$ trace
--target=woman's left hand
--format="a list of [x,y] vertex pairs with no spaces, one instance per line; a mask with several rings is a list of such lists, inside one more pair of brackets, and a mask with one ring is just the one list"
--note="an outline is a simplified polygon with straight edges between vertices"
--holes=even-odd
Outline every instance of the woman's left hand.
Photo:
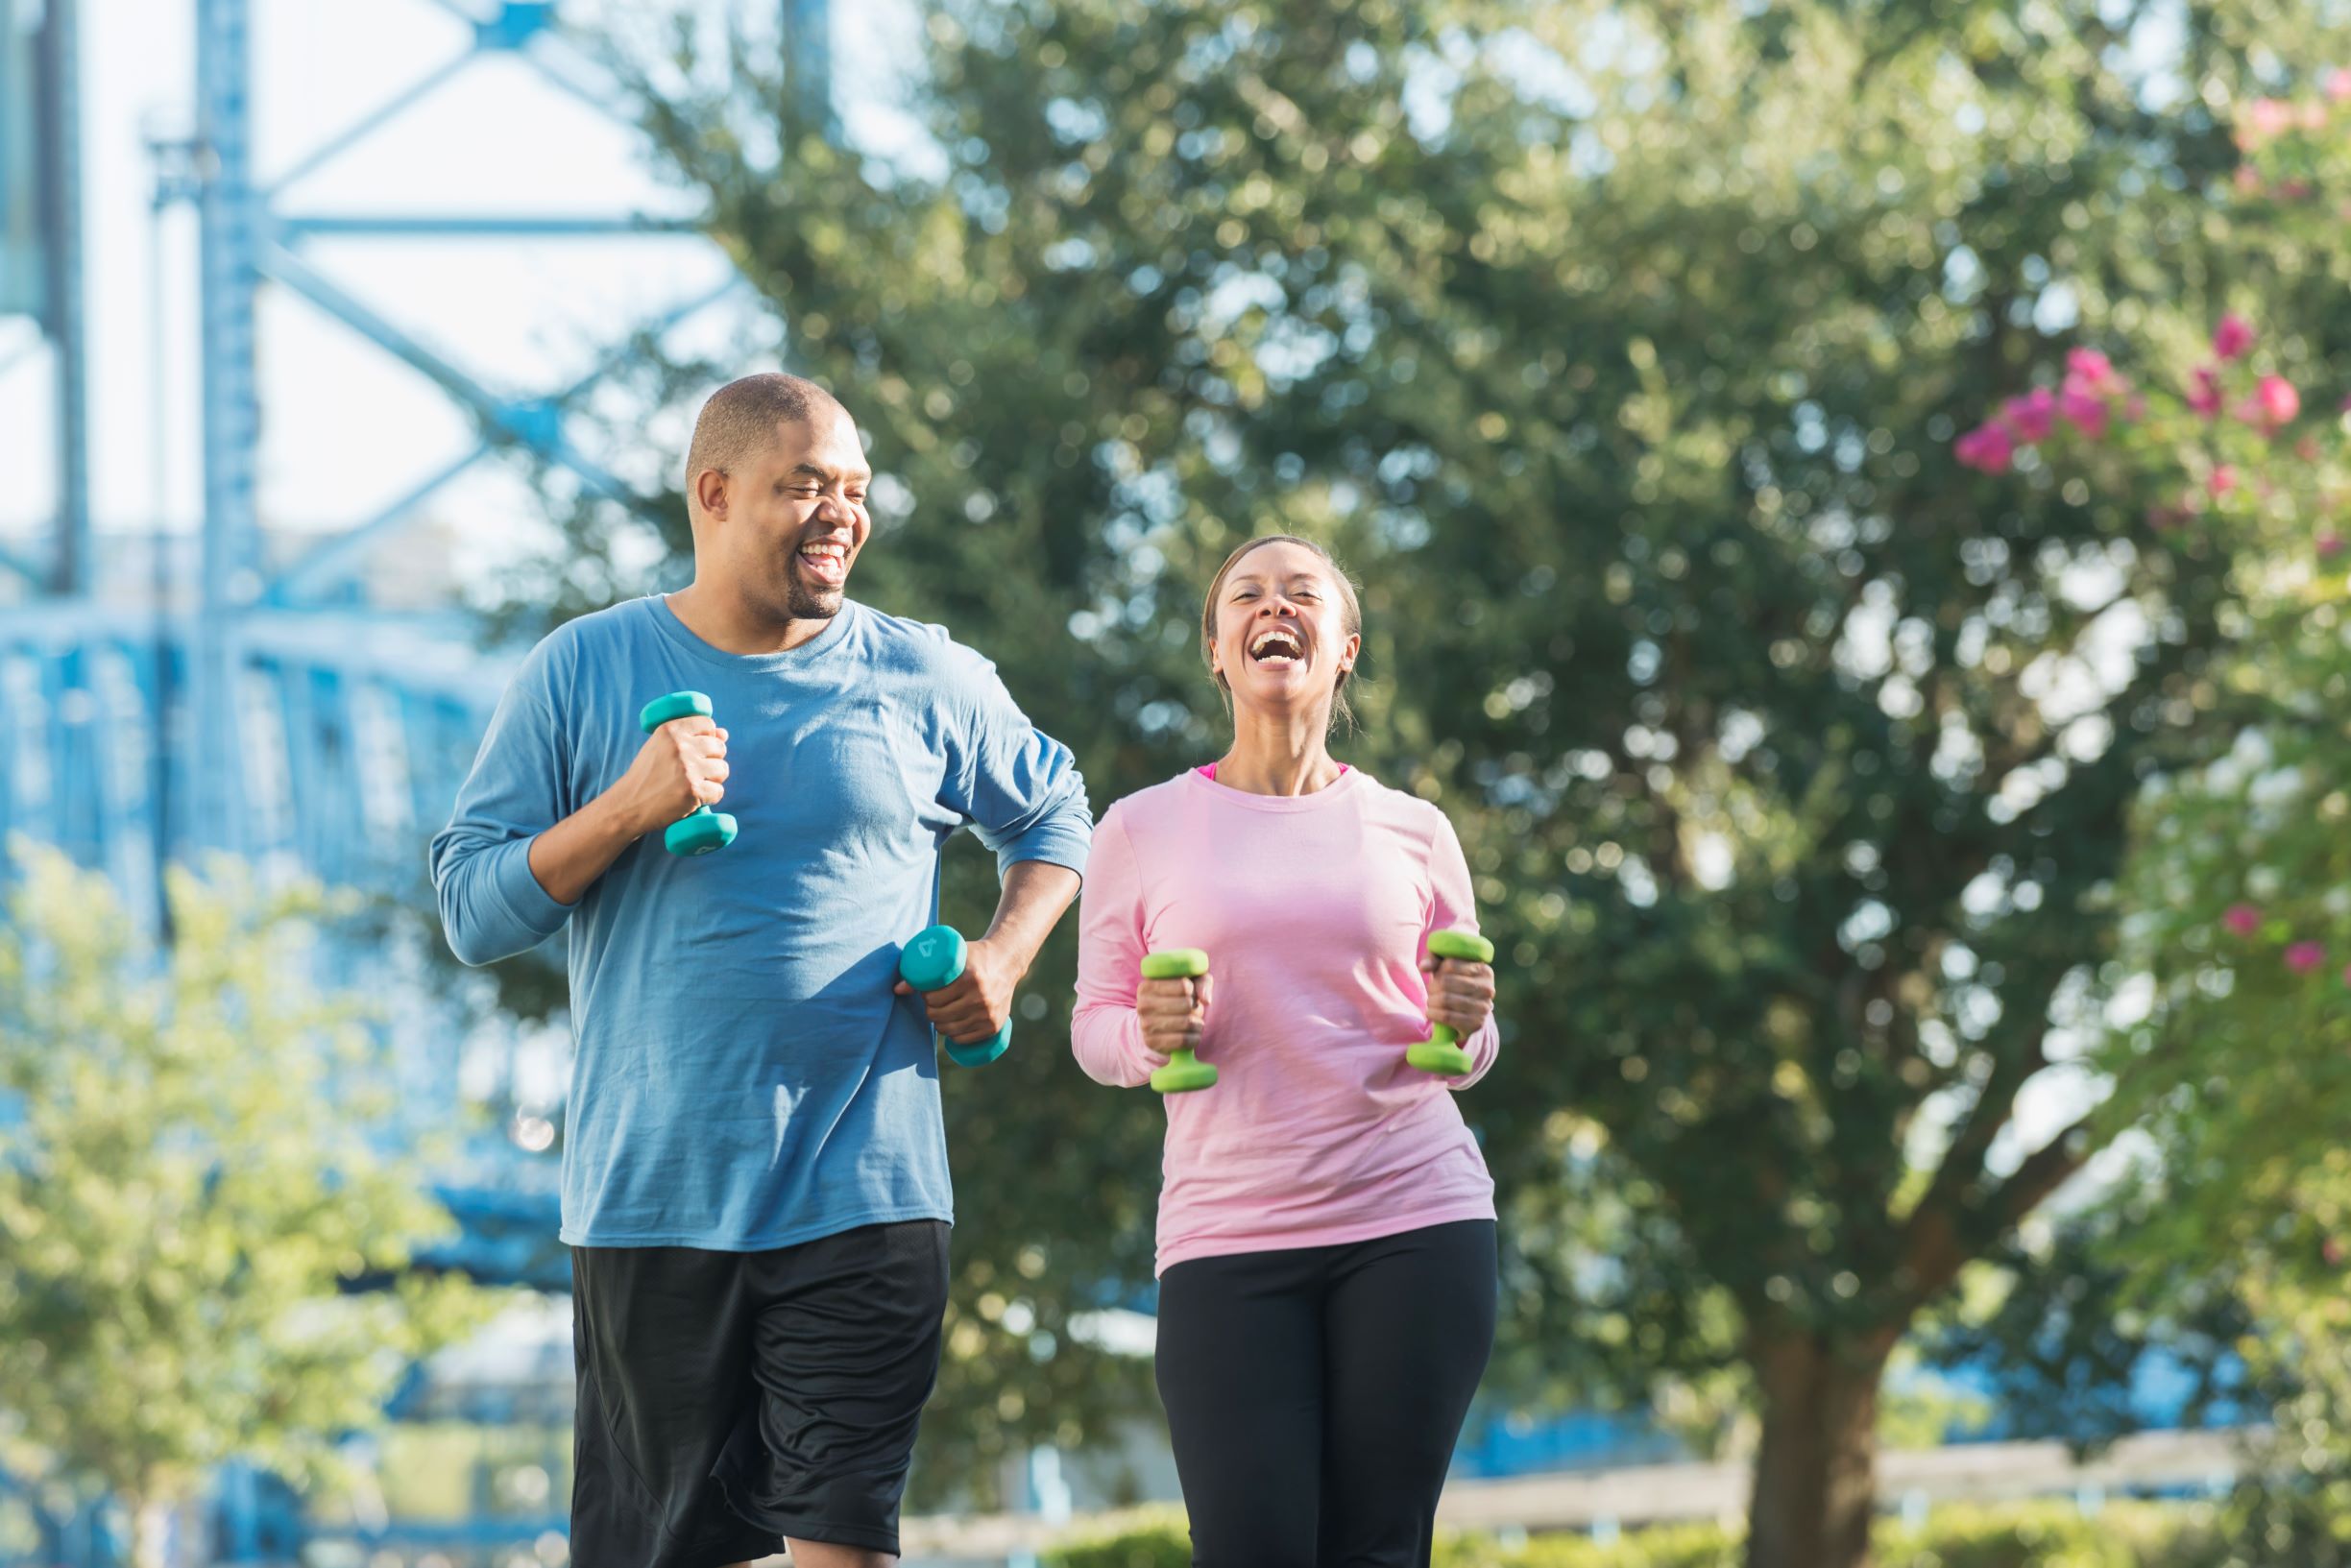
[[1491,965],[1462,959],[1441,958],[1424,953],[1418,966],[1428,977],[1427,1015],[1432,1023],[1450,1026],[1465,1040],[1482,1027],[1491,1012],[1495,993],[1494,975]]

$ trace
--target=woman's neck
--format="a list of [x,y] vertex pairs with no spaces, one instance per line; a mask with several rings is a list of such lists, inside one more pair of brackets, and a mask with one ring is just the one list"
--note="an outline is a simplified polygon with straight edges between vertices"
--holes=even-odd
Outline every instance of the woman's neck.
[[1216,763],[1215,782],[1245,792],[1273,796],[1297,796],[1317,792],[1336,781],[1345,770],[1328,754],[1324,740],[1328,726],[1328,712],[1308,715],[1237,712],[1232,748]]

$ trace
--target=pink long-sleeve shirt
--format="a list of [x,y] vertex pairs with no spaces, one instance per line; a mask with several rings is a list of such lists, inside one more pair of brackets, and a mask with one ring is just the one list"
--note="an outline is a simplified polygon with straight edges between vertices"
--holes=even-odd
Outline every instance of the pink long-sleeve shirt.
[[1493,1019],[1462,1044],[1475,1064],[1471,1074],[1447,1080],[1410,1067],[1406,1048],[1430,1036],[1421,959],[1431,931],[1476,928],[1470,878],[1456,834],[1438,808],[1349,769],[1323,789],[1298,797],[1248,794],[1191,771],[1114,804],[1096,829],[1080,905],[1080,956],[1072,1045],[1083,1071],[1105,1085],[1143,1086],[1151,1071],[1135,1003],[1145,953],[1187,946],[1207,952],[1213,982],[1199,1056],[1218,1067],[1219,1082],[1202,1092],[1170,1095],[1157,1236],[1158,1272],[1190,1258],[1347,1242],[1495,1214],[1491,1177],[1451,1095],[1487,1073],[1498,1049]]

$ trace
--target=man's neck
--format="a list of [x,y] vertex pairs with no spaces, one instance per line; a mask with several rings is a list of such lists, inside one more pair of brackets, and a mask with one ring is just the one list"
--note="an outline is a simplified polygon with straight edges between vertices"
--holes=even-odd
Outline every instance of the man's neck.
[[667,606],[697,638],[725,653],[748,656],[789,651],[813,639],[831,624],[831,617],[797,617],[779,619],[757,609],[739,594],[722,592],[698,577],[690,587],[666,595]]

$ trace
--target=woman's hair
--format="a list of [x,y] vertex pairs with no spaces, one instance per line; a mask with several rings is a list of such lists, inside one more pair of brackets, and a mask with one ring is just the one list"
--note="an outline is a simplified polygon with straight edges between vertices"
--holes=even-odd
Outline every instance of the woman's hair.
[[[1222,590],[1230,572],[1245,556],[1263,546],[1284,543],[1303,547],[1321,559],[1335,587],[1343,611],[1343,627],[1347,635],[1360,635],[1362,623],[1358,586],[1323,544],[1296,535],[1277,534],[1253,537],[1229,553],[1213,578],[1204,600],[1201,622],[1201,651],[1229,711],[1231,690],[1225,676],[1215,668],[1214,652]],[[1334,726],[1344,721],[1351,730],[1354,719],[1345,689],[1352,672],[1342,669],[1335,685],[1332,716]]]

